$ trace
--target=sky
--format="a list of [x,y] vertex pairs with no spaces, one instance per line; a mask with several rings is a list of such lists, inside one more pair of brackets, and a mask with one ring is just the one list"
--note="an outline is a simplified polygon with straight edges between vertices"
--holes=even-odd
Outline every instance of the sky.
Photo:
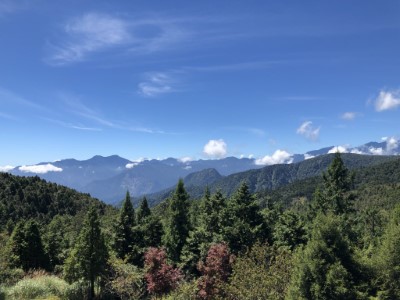
[[250,157],[266,160],[330,146],[356,146],[385,137],[398,137],[400,133],[400,54],[400,1],[350,1],[346,0],[330,1],[234,1],[180,1],[26,0],[0,0],[0,166],[13,166],[53,161],[66,158],[87,159],[95,155],[119,155],[128,159],[174,157],[188,159],[222,158],[227,156]]

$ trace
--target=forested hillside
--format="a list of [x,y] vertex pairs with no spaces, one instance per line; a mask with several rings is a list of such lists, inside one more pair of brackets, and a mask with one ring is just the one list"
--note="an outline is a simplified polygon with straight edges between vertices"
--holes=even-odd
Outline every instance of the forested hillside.
[[[246,182],[249,188],[252,193],[258,193],[276,189],[293,183],[296,185],[298,181],[321,175],[334,158],[334,154],[329,154],[320,156],[294,164],[284,164],[268,166],[260,169],[255,169],[230,175],[224,177],[215,175],[208,177],[208,182],[203,179],[208,174],[203,171],[189,175],[184,178],[188,193],[194,198],[200,198],[206,186],[213,192],[220,190],[225,194],[229,196],[233,194],[238,188],[242,182]],[[395,161],[399,158],[395,156],[378,156],[351,154],[346,153],[341,155],[343,160],[349,170],[359,169],[370,166],[380,165],[381,163]],[[151,204],[155,205],[172,194],[174,189],[170,188],[161,192],[146,196]],[[310,188],[315,189],[315,184]]]
[[[250,185],[244,180],[230,196],[217,190],[204,189],[200,199],[191,199],[182,180],[178,183],[170,197],[151,210],[146,198],[138,199],[140,206],[135,209],[128,191],[118,212],[90,197],[34,178],[29,179],[3,175],[1,189],[1,204],[11,203],[22,208],[21,217],[10,218],[2,225],[0,256],[0,297],[9,299],[280,299],[400,299],[399,269],[400,237],[400,159],[382,157],[368,161],[358,156],[342,156],[338,154],[290,168],[299,174],[310,174],[318,171],[317,164],[327,166],[321,175],[302,179],[276,189],[253,193]],[[213,169],[193,176],[193,180],[207,182],[207,175],[212,182],[220,177]],[[61,203],[69,203],[75,208],[67,212]],[[351,158],[352,173],[346,164]],[[284,166],[277,166],[278,174]],[[30,207],[25,213],[23,207]]]

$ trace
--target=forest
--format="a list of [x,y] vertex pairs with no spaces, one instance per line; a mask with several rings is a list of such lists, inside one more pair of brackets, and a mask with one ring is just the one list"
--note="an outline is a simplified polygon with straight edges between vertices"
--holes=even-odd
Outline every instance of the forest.
[[128,192],[118,209],[84,194],[34,177],[19,177],[0,172],[0,299],[217,299],[239,300],[250,299],[400,299],[400,204],[399,159],[350,170],[337,152],[322,176],[301,179],[273,189],[253,190],[251,181],[245,180],[229,195],[219,188],[206,188],[199,197],[191,198],[181,179],[169,197],[152,208],[144,196],[136,208]]

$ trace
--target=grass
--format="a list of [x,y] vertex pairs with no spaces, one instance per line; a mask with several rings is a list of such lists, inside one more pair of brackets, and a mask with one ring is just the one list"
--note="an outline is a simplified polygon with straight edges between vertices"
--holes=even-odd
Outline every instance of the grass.
[[7,300],[29,300],[33,299],[50,300],[57,300],[66,299],[65,295],[67,294],[70,288],[69,284],[63,280],[55,276],[45,275],[35,277],[31,278],[25,278],[16,283],[14,286],[3,289],[4,299]]

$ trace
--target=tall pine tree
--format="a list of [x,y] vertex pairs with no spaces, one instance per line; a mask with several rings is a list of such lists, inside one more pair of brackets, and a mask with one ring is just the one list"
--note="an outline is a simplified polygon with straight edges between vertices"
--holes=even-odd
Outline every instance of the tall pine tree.
[[165,221],[165,232],[163,238],[163,243],[167,250],[168,255],[171,260],[176,263],[180,261],[180,257],[182,249],[188,236],[189,231],[188,206],[188,195],[185,190],[183,181],[184,180],[180,179],[177,185],[175,192],[170,200],[167,213],[167,217]]
[[152,214],[148,205],[148,202],[146,197],[143,197],[143,198],[140,204],[139,208],[137,212],[137,223],[139,224],[143,223],[146,218]]
[[94,295],[94,287],[96,279],[105,275],[107,262],[109,256],[104,237],[101,231],[99,218],[95,207],[93,205],[89,210],[84,221],[84,223],[74,247],[66,261],[64,270],[66,279],[70,282],[72,282],[83,279],[89,283],[89,290],[88,295],[89,299],[93,299]]
[[123,259],[131,252],[133,246],[134,240],[133,226],[135,225],[135,214],[130,195],[128,190],[126,196],[121,208],[115,228],[115,233],[114,248],[116,252],[117,257]]

